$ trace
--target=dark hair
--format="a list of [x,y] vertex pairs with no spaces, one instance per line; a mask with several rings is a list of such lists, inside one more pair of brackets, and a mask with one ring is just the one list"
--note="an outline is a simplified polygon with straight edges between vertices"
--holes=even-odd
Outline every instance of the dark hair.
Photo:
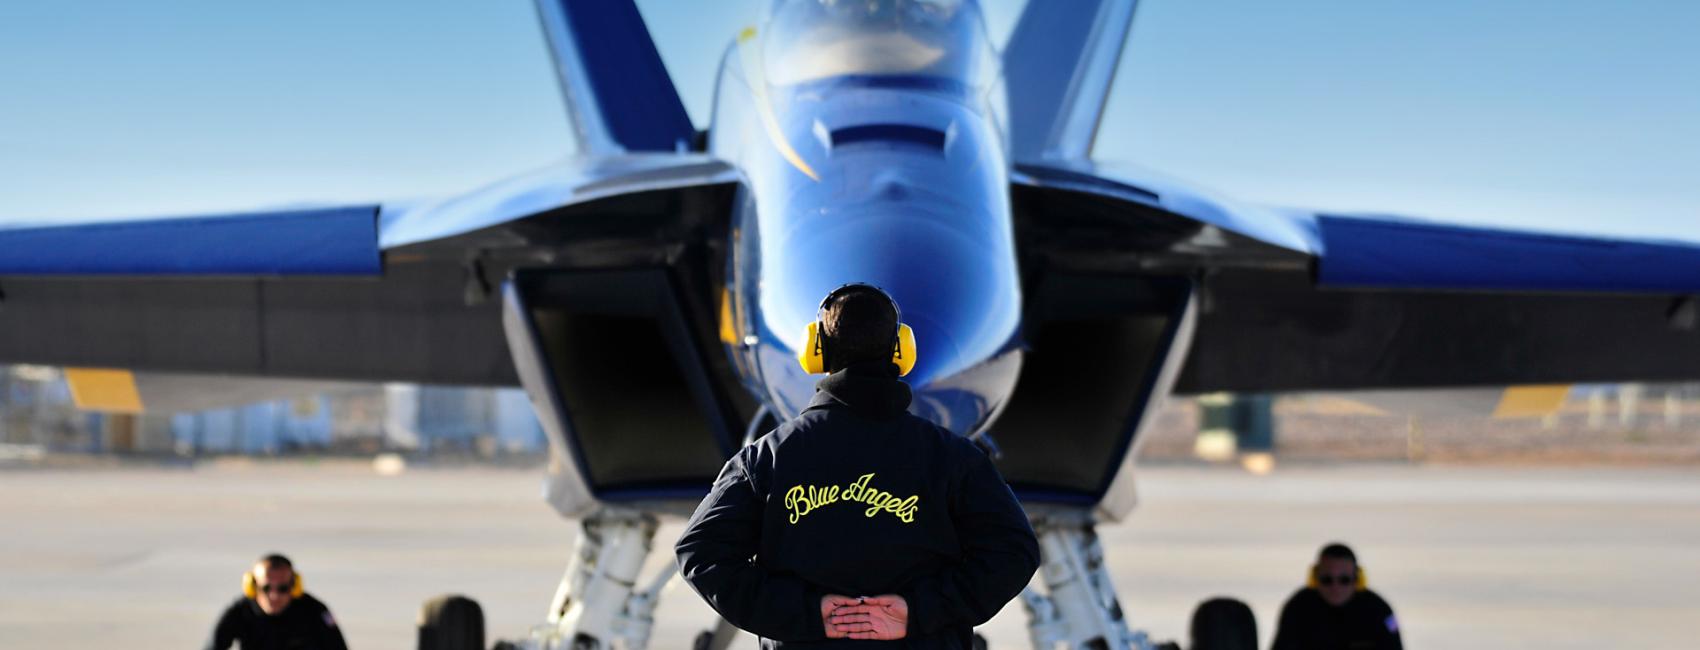
[[820,309],[822,333],[827,340],[826,368],[829,372],[860,363],[890,361],[898,325],[896,305],[884,294],[873,287],[852,287],[843,290]]
[[291,561],[286,557],[280,554],[274,553],[265,556],[256,562],[257,565],[263,565],[269,569],[276,568],[286,568],[293,571],[293,567]]
[[1319,554],[1319,559],[1324,558],[1329,558],[1344,559],[1352,561],[1355,565],[1357,562],[1355,555],[1351,549],[1344,544],[1335,542],[1337,543],[1331,543],[1322,548]]
[[1257,650],[1257,629],[1255,617],[1251,609],[1243,602],[1232,598],[1216,597],[1201,603],[1194,611],[1190,626],[1190,648],[1212,648],[1238,650]]

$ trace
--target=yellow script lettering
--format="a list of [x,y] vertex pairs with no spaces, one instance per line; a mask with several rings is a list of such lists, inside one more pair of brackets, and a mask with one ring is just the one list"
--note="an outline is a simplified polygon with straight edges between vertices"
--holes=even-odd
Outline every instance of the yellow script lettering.
[[876,473],[860,475],[857,480],[841,488],[837,485],[822,486],[808,485],[797,485],[787,490],[783,503],[789,514],[789,522],[794,525],[804,516],[815,510],[842,500],[870,506],[864,511],[864,516],[871,518],[883,511],[890,513],[904,523],[913,523],[918,509],[918,495],[902,498],[869,486]]

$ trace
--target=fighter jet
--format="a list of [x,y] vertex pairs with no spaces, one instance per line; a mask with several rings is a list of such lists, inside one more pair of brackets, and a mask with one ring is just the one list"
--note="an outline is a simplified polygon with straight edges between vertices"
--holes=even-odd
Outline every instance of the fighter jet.
[[[542,632],[514,644],[533,647],[645,647],[662,577],[638,576],[660,518],[689,513],[732,452],[806,405],[816,380],[797,364],[797,348],[823,294],[848,282],[874,283],[895,297],[916,337],[913,411],[986,447],[1031,514],[1045,553],[1042,585],[1023,595],[1034,644],[1048,648],[1154,647],[1125,621],[1093,531],[1131,513],[1139,436],[1165,396],[1196,393],[1700,378],[1700,246],[1473,227],[1398,217],[1322,213],[1241,203],[1155,172],[1094,161],[1091,146],[1135,8],[1134,0],[1029,2],[1004,50],[995,50],[974,0],[775,0],[724,50],[708,128],[695,130],[632,0],[539,0],[538,11],[582,152],[565,162],[445,200],[0,230],[0,361],[108,370],[76,373],[91,404],[144,405],[134,372],[287,380],[388,381],[525,387],[551,442],[547,501],[583,528]],[[698,638],[698,647],[725,647],[725,625]],[[438,602],[433,618],[464,616],[465,609]]]

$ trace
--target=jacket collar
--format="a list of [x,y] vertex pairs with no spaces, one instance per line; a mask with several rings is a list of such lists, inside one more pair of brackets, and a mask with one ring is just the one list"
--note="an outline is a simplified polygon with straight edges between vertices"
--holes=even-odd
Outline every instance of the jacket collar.
[[910,386],[898,379],[897,368],[894,364],[882,362],[851,365],[830,375],[816,384],[817,391],[806,410],[837,405],[846,406],[860,414],[878,418],[891,418],[905,412],[912,400]]

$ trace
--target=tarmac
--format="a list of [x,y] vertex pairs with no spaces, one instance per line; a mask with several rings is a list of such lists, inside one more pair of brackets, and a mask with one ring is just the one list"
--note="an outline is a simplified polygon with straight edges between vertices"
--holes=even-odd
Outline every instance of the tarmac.
[[[1141,469],[1141,506],[1125,524],[1100,529],[1129,622],[1157,638],[1183,640],[1192,607],[1204,598],[1229,594],[1252,605],[1266,647],[1282,602],[1298,586],[1318,546],[1342,540],[1356,547],[1374,588],[1395,607],[1409,648],[1693,648],[1700,644],[1700,473],[1690,466],[1581,468],[1288,463],[1261,477],[1231,467],[1160,465]],[[0,648],[183,648],[203,645],[217,614],[237,596],[239,574],[260,554],[279,550],[295,559],[310,591],[331,606],[352,648],[412,648],[419,604],[438,593],[465,593],[482,603],[491,639],[521,637],[543,618],[577,530],[542,503],[540,471],[508,468],[424,468],[385,478],[361,462],[235,462],[183,466],[0,469]],[[714,617],[688,586],[676,581],[662,598],[651,649],[684,648]],[[1023,608],[1013,603],[981,630],[995,649],[1028,648]],[[647,578],[667,561],[681,522],[662,526]],[[733,647],[755,648],[746,635]]]

